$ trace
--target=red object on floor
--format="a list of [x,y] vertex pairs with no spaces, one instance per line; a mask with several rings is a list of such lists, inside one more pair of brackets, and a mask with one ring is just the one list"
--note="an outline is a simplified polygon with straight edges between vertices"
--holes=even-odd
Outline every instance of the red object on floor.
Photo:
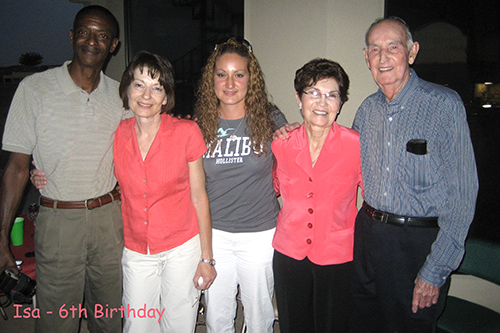
[[[25,274],[31,278],[31,279],[36,280],[35,260],[34,253],[34,237],[35,227],[33,221],[29,220],[28,215],[20,215],[25,219],[24,224],[24,240],[23,245],[15,246],[11,245],[11,250],[16,260],[22,260],[23,262],[21,265],[21,272]],[[31,254],[31,257],[26,257],[26,254]]]

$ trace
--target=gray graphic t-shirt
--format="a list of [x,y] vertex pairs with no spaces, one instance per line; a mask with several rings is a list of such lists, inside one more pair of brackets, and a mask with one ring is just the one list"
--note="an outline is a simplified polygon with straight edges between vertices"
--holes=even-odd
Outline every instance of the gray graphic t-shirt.
[[[271,150],[259,157],[253,152],[244,117],[236,120],[219,119],[218,143],[213,153],[208,152],[202,157],[207,181],[207,192],[209,197],[213,228],[229,232],[255,232],[268,230],[275,227],[279,207],[273,187],[272,178],[273,156]],[[287,121],[280,111],[276,118],[276,124],[278,128]]]

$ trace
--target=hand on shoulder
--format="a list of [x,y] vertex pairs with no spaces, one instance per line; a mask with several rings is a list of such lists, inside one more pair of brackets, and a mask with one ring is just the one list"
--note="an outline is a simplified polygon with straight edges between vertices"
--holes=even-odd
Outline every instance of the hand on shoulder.
[[274,134],[273,135],[273,140],[279,140],[277,139],[284,140],[288,138],[289,138],[289,132],[291,132],[296,129],[300,127],[300,124],[297,122],[291,124],[287,123],[286,122],[283,126],[276,130]]

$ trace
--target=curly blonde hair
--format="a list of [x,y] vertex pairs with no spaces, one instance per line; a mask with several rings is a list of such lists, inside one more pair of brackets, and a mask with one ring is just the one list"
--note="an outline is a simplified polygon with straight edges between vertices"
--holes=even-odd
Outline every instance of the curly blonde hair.
[[213,152],[216,146],[218,138],[217,134],[219,115],[218,109],[220,102],[215,93],[214,86],[214,78],[215,64],[218,58],[225,54],[230,53],[237,54],[248,60],[249,83],[248,89],[245,99],[245,110],[246,124],[250,131],[249,135],[254,153],[268,152],[269,148],[269,143],[275,130],[275,124],[272,112],[272,108],[269,102],[262,71],[258,62],[251,49],[251,47],[237,41],[233,38],[231,38],[223,44],[218,45],[209,58],[206,65],[203,69],[197,92],[197,100],[195,106],[195,115],[198,119],[198,124],[203,134],[205,142],[211,153]]

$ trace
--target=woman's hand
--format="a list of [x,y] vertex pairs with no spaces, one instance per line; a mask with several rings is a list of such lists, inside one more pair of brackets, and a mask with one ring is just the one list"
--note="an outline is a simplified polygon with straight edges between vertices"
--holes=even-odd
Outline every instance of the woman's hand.
[[197,122],[198,120],[198,118],[193,116],[189,114],[185,115],[179,114],[170,113],[170,116],[175,117],[179,119],[193,120],[193,121]]
[[194,284],[196,289],[205,290],[209,288],[212,284],[215,279],[217,274],[214,266],[208,263],[200,262],[197,269],[196,273],[193,279]]
[[277,140],[279,139],[284,140],[288,138],[289,137],[288,132],[290,132],[300,127],[300,123],[296,122],[292,124],[285,123],[283,126],[276,130],[274,134],[273,135],[273,140]]
[[[196,211],[198,222],[201,251],[201,257],[207,259],[213,258],[212,243],[212,230],[209,205],[208,196],[206,192],[206,182],[205,173],[203,167],[203,158],[199,157],[198,159],[192,162],[188,162],[189,170],[189,180],[191,191],[191,200]],[[217,274],[213,265],[200,261],[195,275],[193,279],[195,287],[200,290],[208,289],[214,280]]]
[[47,183],[47,179],[44,172],[40,170],[36,169],[32,169],[30,172],[30,179],[31,183],[35,186],[35,188],[39,190],[44,188]]

